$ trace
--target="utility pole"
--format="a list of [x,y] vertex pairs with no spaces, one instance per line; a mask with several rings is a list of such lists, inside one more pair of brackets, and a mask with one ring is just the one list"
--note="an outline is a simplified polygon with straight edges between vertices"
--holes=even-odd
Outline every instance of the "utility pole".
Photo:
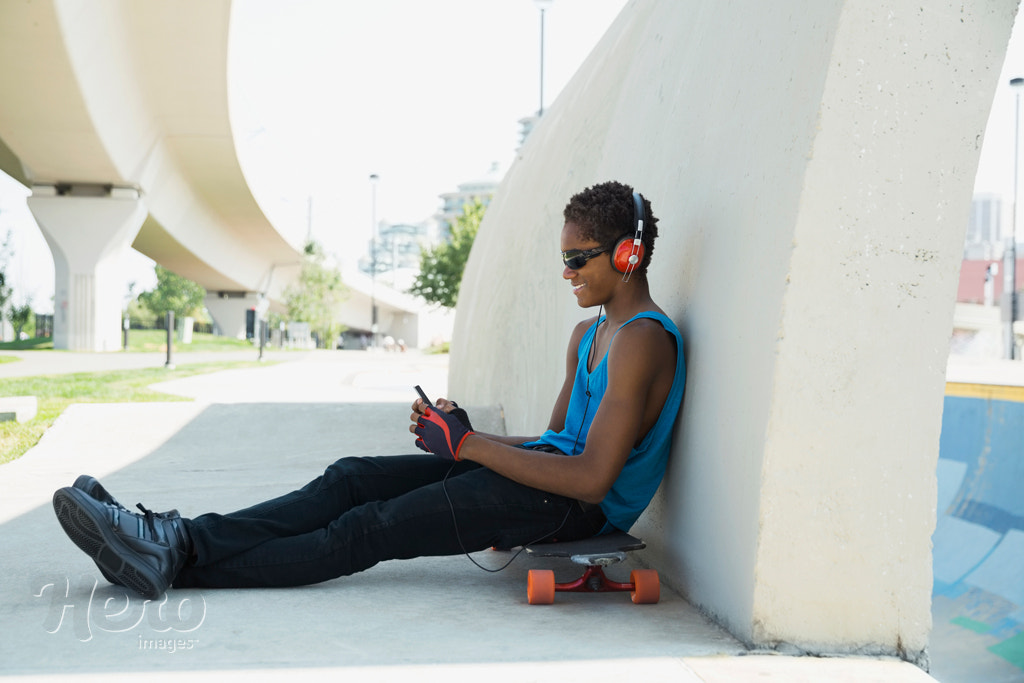
[[1019,179],[1020,127],[1020,109],[1021,91],[1024,87],[1024,78],[1018,77],[1010,80],[1010,85],[1015,94],[1015,129],[1013,191],[1013,214],[1011,224],[1011,230],[1004,253],[1004,276],[1001,306],[1004,331],[1004,358],[1013,360],[1016,356],[1016,346],[1013,326],[1016,315],[1016,254],[1017,228],[1019,208],[1018,195]]

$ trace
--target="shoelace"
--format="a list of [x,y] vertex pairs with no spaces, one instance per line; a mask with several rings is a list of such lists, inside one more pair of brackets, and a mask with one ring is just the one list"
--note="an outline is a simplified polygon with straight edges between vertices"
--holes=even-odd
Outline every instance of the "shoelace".
[[156,523],[159,521],[165,521],[170,520],[177,514],[176,510],[158,513],[147,508],[140,503],[135,504],[142,511],[146,526],[149,528],[151,539],[158,542],[170,542],[168,534],[173,536],[176,532]]
[[157,536],[155,523],[156,515],[153,511],[145,507],[141,503],[137,503],[137,506],[144,514],[145,523],[149,526],[150,530],[155,538]]
[[[157,525],[157,520],[167,520],[170,516],[169,512],[161,513],[157,513],[147,508],[140,503],[137,503],[137,507],[142,511],[143,515],[141,520],[139,520],[136,514],[119,504],[106,504],[111,511],[112,515],[112,524],[114,528],[122,528],[120,517],[122,512],[130,515],[133,520],[137,520],[142,522],[143,527],[139,529],[139,533],[144,536],[148,536],[151,540],[158,541],[163,539],[166,535],[163,528]],[[148,527],[148,534],[145,533]]]

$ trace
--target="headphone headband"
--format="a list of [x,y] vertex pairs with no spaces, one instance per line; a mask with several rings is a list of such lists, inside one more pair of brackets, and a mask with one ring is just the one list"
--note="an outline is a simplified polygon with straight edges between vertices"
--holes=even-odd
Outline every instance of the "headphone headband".
[[632,195],[634,203],[634,216],[638,226],[637,232],[642,234],[643,224],[645,217],[645,213],[643,199],[642,195],[635,190]]

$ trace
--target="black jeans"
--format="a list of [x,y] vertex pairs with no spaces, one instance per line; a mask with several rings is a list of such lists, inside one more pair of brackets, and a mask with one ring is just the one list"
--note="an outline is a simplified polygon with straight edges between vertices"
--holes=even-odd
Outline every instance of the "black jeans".
[[475,463],[444,461],[431,454],[340,459],[328,467],[324,474],[299,490],[231,514],[207,514],[185,521],[194,544],[197,559],[184,567],[173,583],[174,587],[274,587],[312,584],[365,570],[384,560],[474,552],[492,547],[508,548],[546,540],[572,540],[594,536],[606,524],[601,508],[518,484]]

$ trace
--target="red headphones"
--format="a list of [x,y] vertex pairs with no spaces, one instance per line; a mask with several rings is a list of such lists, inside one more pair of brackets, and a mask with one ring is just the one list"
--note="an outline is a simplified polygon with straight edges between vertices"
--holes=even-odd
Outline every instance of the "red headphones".
[[636,224],[636,233],[631,237],[627,234],[617,242],[611,251],[611,260],[613,268],[617,271],[624,273],[623,281],[628,281],[632,272],[642,263],[645,253],[644,246],[642,242],[645,214],[642,194],[633,191],[634,209],[634,216]]

